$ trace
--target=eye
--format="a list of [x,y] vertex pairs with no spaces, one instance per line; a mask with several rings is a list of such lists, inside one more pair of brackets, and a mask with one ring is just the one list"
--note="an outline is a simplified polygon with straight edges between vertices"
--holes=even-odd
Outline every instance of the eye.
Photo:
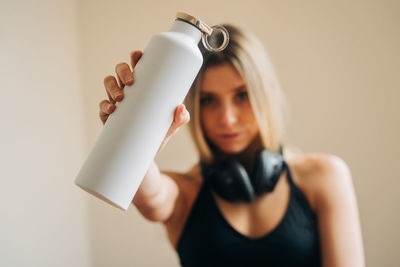
[[237,95],[238,99],[241,100],[247,100],[248,98],[248,93],[245,91],[241,91],[243,92],[239,92]]
[[209,96],[205,97],[201,97],[200,100],[200,104],[203,105],[207,105],[212,104],[214,100],[213,97]]

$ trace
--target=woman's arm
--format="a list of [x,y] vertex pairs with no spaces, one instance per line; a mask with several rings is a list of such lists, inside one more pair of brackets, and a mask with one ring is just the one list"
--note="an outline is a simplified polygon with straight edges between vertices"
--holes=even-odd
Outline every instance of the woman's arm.
[[155,162],[153,161],[140,186],[132,202],[138,209],[144,217],[151,221],[164,222],[172,215],[179,192],[178,186],[172,178],[161,172]]
[[319,169],[316,173],[315,182],[315,196],[322,255],[322,262],[324,267],[333,266],[341,266],[345,267],[350,266],[354,267],[365,266],[365,260],[361,230],[359,218],[356,198],[352,182],[350,171],[347,165],[343,160],[336,156],[330,155],[322,157],[319,161]]

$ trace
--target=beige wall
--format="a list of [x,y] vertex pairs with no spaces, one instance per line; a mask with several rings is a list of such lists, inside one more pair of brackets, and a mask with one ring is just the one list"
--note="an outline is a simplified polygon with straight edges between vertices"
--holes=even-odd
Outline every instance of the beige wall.
[[88,216],[87,205],[80,190],[73,185],[73,179],[85,155],[84,150],[86,141],[84,123],[82,119],[83,105],[80,81],[78,25],[78,15],[76,1],[0,1],[0,77],[1,81],[0,134],[0,266],[14,267],[19,266],[90,266],[90,259],[88,233]]
[[[368,266],[398,266],[397,251],[400,246],[400,216],[398,207],[400,178],[397,172],[400,129],[399,119],[400,109],[396,102],[399,98],[400,27],[400,5],[398,1],[223,1],[104,1],[86,0],[78,2],[38,2],[34,5],[2,2],[0,8],[2,97],[4,97],[1,122],[1,195],[0,266],[178,266],[177,256],[168,243],[161,225],[148,222],[132,207],[124,213],[90,196],[73,185],[74,177],[102,128],[98,115],[98,103],[107,97],[102,83],[105,76],[114,73],[115,64],[127,60],[131,50],[144,48],[152,34],[168,30],[177,11],[184,11],[200,18],[210,24],[229,22],[246,27],[258,35],[267,48],[291,106],[291,122],[289,126],[288,141],[306,152],[320,152],[336,154],[344,159],[351,168],[359,206]],[[156,158],[161,168],[184,171],[197,160],[186,130],[182,129]]]

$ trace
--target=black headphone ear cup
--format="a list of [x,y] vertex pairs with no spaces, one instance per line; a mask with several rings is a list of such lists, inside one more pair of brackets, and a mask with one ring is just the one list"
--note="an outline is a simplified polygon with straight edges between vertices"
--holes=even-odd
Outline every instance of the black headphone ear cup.
[[243,166],[236,160],[232,159],[227,159],[228,168],[232,170],[233,174],[232,176],[235,181],[235,188],[237,188],[238,194],[240,194],[242,200],[248,201],[252,201],[255,197],[256,193],[251,182],[251,180],[247,172]]
[[279,178],[282,171],[284,160],[283,156],[280,154],[270,152],[264,149],[260,152],[256,158],[254,169],[253,182],[254,188],[257,194],[260,194],[266,192],[272,192]]
[[262,152],[261,150],[255,159],[253,171],[252,181],[254,190],[255,190],[256,194],[259,194],[261,190],[262,187],[263,189],[265,182],[265,176],[264,178],[265,172],[265,163],[263,162],[264,158],[262,155],[263,150]]
[[232,201],[243,200],[248,201],[252,201],[255,197],[255,192],[249,177],[245,169],[240,163],[233,159],[227,159],[216,165],[207,166],[203,164],[201,165],[204,178],[207,183],[211,185],[214,190],[222,197],[227,200]]

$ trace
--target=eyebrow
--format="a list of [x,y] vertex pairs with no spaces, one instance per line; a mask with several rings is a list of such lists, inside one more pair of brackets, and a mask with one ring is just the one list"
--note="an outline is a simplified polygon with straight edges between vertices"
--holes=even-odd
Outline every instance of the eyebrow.
[[[246,88],[246,86],[247,85],[243,84],[229,91],[232,92],[237,92],[242,90]],[[201,91],[200,94],[202,94],[213,95],[214,93],[215,92]]]

